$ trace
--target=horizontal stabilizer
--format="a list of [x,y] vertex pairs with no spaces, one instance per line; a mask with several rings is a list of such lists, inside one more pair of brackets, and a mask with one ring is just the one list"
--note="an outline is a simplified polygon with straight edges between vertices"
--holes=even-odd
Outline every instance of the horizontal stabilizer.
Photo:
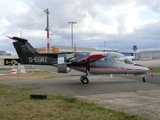
[[13,40],[15,40],[19,42],[24,42],[29,41],[23,38],[15,37],[10,37],[6,36],[9,38]]

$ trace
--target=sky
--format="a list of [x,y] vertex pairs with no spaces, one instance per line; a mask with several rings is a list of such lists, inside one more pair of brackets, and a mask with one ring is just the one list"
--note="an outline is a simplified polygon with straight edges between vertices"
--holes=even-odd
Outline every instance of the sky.
[[32,44],[34,48],[41,47],[46,47],[47,37],[45,29],[47,25],[46,15],[44,11],[48,8],[49,12],[49,24],[51,45],[72,46],[71,33],[71,25],[67,22],[76,22],[76,24],[73,24],[73,40],[74,44],[78,47],[90,47],[95,48],[99,50],[105,49],[122,50],[132,51],[133,46],[136,45],[138,49],[137,51],[150,50],[160,50],[160,0],[153,0],[155,1],[147,0],[97,0],[43,0],[0,0],[0,12],[1,10],[0,19],[0,51],[3,50],[14,54],[15,50],[12,44],[13,41],[8,39],[6,36],[13,36],[22,37],[29,40],[30,44]]

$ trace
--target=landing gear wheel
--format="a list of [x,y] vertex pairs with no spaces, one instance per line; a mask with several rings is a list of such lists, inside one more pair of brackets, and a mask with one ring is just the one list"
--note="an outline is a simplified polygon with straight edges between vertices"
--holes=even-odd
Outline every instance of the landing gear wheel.
[[81,81],[82,84],[88,84],[89,83],[89,79],[83,76],[83,79]]
[[89,83],[89,79],[90,69],[90,62],[89,60],[86,64],[86,75],[85,76],[81,76],[80,79],[81,83],[84,84],[88,84]]
[[80,81],[83,81],[81,80],[85,78],[85,76],[81,76],[80,79]]
[[143,82],[146,82],[146,77],[143,77]]

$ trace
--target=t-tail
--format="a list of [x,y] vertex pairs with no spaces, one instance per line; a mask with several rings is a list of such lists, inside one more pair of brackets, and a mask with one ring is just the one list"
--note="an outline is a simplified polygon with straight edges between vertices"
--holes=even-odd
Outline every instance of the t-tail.
[[7,37],[16,41],[14,42],[13,43],[13,44],[15,48],[17,53],[20,60],[20,63],[23,64],[27,64],[42,65],[51,65],[57,63],[57,54],[39,54],[30,44],[27,39],[16,37]]

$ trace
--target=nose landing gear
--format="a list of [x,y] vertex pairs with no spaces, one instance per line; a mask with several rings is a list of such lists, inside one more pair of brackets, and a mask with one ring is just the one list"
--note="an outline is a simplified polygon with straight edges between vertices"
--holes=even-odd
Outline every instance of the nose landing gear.
[[146,78],[147,77],[143,76],[143,82],[146,82]]
[[84,84],[88,84],[89,83],[89,79],[87,77],[83,76],[81,76],[80,79],[81,83]]
[[89,82],[89,72],[88,69],[85,76],[81,76],[80,78],[81,84],[88,84]]

